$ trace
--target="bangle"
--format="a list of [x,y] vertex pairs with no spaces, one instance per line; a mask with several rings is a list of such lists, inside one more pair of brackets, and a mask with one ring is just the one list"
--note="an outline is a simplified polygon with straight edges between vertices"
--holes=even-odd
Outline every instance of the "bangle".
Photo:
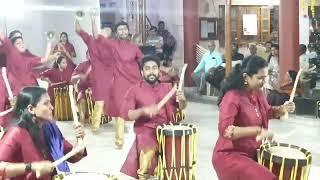
[[225,138],[232,139],[234,135],[234,132],[235,126],[231,125],[229,126],[225,129],[224,136]]

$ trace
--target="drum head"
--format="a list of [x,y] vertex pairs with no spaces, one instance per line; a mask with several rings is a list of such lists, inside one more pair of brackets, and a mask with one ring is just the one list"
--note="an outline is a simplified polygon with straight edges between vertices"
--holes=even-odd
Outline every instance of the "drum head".
[[166,125],[161,128],[163,130],[163,134],[167,136],[181,136],[185,135],[186,136],[190,135],[194,133],[193,130],[195,130],[191,127],[187,125]]
[[298,147],[300,146],[291,145],[283,143],[269,143],[262,145],[260,149],[260,157],[264,158],[269,161],[271,157],[273,162],[278,164],[282,164],[283,160],[284,160],[285,165],[288,167],[293,167],[298,161],[298,166],[305,166],[311,163],[312,157],[310,152],[303,148]]
[[292,148],[288,147],[278,146],[274,146],[269,148],[269,152],[274,155],[286,158],[287,159],[306,159],[306,157],[304,153],[297,149]]
[[88,179],[97,180],[109,180],[109,176],[105,174],[99,173],[83,172],[74,172],[76,173],[72,173],[67,175],[62,179],[65,180],[90,180]]

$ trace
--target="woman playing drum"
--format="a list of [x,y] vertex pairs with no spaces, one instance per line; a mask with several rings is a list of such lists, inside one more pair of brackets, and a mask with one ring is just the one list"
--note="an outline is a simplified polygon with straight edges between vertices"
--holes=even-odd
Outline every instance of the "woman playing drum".
[[220,180],[275,180],[278,178],[266,168],[257,163],[256,155],[256,151],[262,143],[257,141],[272,138],[273,134],[268,131],[268,120],[274,118],[278,118],[287,112],[293,112],[295,108],[294,102],[285,102],[282,106],[272,107],[268,104],[266,99],[261,90],[264,84],[267,73],[267,62],[258,56],[254,56],[240,64],[236,65],[233,72],[222,89],[222,95],[219,99],[219,137],[217,141],[213,152],[212,161],[213,166]]
[[[56,124],[52,120],[53,117],[52,112],[53,108],[50,102],[50,99],[45,89],[38,87],[24,87],[18,96],[16,104],[14,108],[12,124],[6,132],[0,143],[0,161],[11,162],[24,163],[47,160],[51,161],[60,159],[65,154],[71,151],[73,147],[67,140],[65,140]],[[17,180],[33,180],[38,179],[35,173],[31,171],[30,167],[24,174],[12,179]],[[82,150],[82,151],[68,159],[69,162],[77,162],[84,156],[86,156],[86,150]],[[75,134],[77,138],[83,138],[84,134],[83,125],[75,125]],[[56,167],[60,171],[67,172],[70,170],[67,163],[65,161]],[[52,175],[50,171],[41,177],[42,180],[50,180]]]

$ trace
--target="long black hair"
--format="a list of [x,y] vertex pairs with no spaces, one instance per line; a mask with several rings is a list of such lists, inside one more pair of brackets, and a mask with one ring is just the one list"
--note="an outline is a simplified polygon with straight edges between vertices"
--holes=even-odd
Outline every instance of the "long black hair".
[[30,105],[34,107],[38,104],[41,99],[42,96],[48,92],[43,88],[34,86],[32,87],[27,87],[23,88],[21,92],[18,94],[16,104],[13,113],[13,118],[12,125],[14,126],[18,126],[27,130],[31,136],[33,141],[38,149],[41,151],[39,152],[45,153],[45,143],[41,140],[40,136],[41,132],[41,129],[38,124],[35,120],[35,115],[31,114],[28,110],[28,106]]
[[251,77],[255,74],[257,74],[259,70],[260,70],[268,66],[267,62],[262,58],[258,56],[250,56],[252,57],[246,59],[241,63],[243,64],[238,64],[234,67],[233,71],[230,76],[226,79],[221,91],[222,91],[222,93],[218,100],[218,104],[219,106],[224,96],[228,91],[236,89],[241,90],[245,89],[245,80],[243,76],[244,73]]
[[53,69],[54,68],[58,69],[59,67],[60,62],[61,63],[64,58],[65,60],[65,57],[61,55],[56,59],[56,60],[53,65]]
[[69,41],[68,34],[65,32],[61,32],[60,37],[61,40],[61,36],[64,35],[66,36],[66,42],[69,43]]

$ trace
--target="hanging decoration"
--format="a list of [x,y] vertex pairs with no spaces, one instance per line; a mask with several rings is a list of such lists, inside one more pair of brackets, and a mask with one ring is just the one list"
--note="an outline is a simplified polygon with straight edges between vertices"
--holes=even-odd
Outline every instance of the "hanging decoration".
[[306,15],[306,7],[305,0],[301,0],[302,14],[305,15]]
[[312,17],[315,17],[315,0],[311,0],[311,7]]

